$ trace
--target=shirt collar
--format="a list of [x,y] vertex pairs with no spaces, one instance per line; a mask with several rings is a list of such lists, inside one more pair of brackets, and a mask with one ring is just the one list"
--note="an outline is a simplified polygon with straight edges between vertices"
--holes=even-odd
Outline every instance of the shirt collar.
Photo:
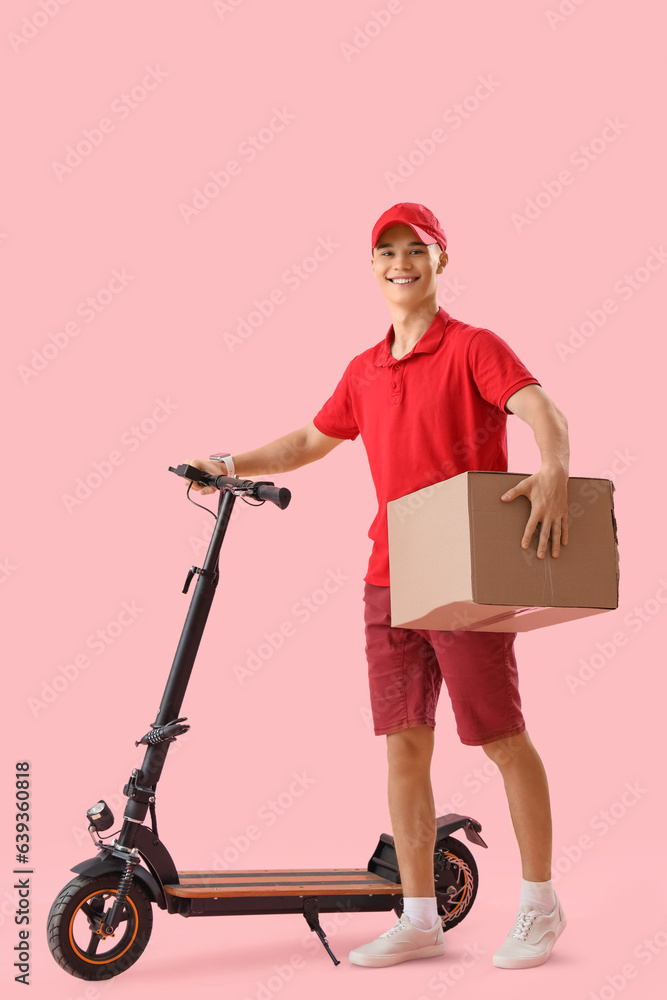
[[399,360],[391,355],[391,350],[394,334],[393,323],[390,327],[384,339],[378,346],[373,363],[377,366],[390,366],[399,362],[404,362],[417,353],[434,353],[440,345],[450,316],[441,305],[429,326],[411,350]]

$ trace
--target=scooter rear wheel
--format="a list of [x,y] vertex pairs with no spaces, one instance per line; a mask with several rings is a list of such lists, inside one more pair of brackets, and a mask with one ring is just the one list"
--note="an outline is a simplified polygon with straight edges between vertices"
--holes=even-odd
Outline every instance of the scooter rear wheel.
[[113,935],[105,936],[101,929],[103,913],[109,910],[117,893],[120,875],[104,875],[96,877],[79,876],[66,885],[55,900],[49,914],[47,925],[48,943],[54,959],[70,975],[87,980],[107,980],[127,970],[142,954],[150,937],[153,919],[151,902],[139,884],[135,882],[130,887],[120,921]]
[[436,843],[436,852],[441,851],[434,867],[436,900],[438,905],[438,912],[442,919],[443,930],[449,930],[463,919],[473,904],[477,893],[478,883],[478,871],[474,857],[468,848],[455,837],[446,837]]

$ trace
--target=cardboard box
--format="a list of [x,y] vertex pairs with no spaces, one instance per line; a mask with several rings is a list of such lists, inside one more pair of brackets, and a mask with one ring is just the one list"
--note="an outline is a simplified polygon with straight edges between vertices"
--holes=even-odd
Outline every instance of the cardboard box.
[[520,545],[532,506],[525,495],[505,502],[499,497],[529,475],[503,472],[469,471],[387,503],[392,626],[448,630],[525,631],[618,608],[619,557],[613,503],[614,484],[609,480],[571,477],[568,483],[569,539],[557,558],[552,557],[550,543],[545,558],[537,558],[538,531],[527,550]]

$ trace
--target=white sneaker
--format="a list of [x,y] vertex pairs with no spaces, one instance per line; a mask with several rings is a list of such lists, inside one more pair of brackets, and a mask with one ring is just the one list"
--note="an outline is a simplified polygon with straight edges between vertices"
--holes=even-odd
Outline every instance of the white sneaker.
[[505,942],[493,957],[493,965],[500,968],[511,969],[520,969],[538,966],[547,961],[554,944],[567,924],[559,899],[556,895],[556,904],[551,913],[545,914],[526,903],[520,907],[515,925],[508,935]]
[[349,953],[349,959],[352,964],[370,967],[380,967],[394,965],[408,960],[438,956],[445,953],[446,946],[440,915],[431,929],[423,930],[413,925],[407,915],[403,914],[392,928],[382,934],[373,942],[360,946]]

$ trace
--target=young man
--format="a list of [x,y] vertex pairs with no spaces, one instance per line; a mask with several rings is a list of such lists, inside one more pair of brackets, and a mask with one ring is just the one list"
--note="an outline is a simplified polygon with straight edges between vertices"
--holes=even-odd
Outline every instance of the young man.
[[265,446],[215,463],[191,459],[188,463],[219,475],[262,476],[277,466],[285,473],[325,456],[337,445],[362,435],[380,506],[369,532],[373,543],[364,590],[367,660],[375,734],[387,737],[389,807],[404,896],[404,913],[392,928],[349,954],[351,963],[375,967],[444,954],[445,942],[435,896],[433,862],[436,827],[430,771],[434,742],[435,712],[443,677],[452,703],[459,737],[465,745],[480,746],[501,771],[521,858],[523,874],[517,920],[492,960],[497,967],[515,969],[543,964],[566,921],[551,883],[551,819],[548,786],[543,764],[526,731],[521,709],[514,649],[515,633],[418,630],[391,627],[386,502],[468,470],[507,471],[506,420],[512,412],[531,425],[542,459],[541,468],[501,497],[506,503],[523,494],[530,499],[531,512],[520,544],[526,548],[538,529],[537,557],[544,558],[550,538],[553,557],[567,541],[568,431],[565,417],[506,343],[492,332],[454,319],[437,303],[438,278],[448,263],[446,236],[434,214],[418,203],[400,203],[385,211],[373,227],[371,267],[389,306],[392,323],[383,341],[353,358],[331,396],[308,425]]

